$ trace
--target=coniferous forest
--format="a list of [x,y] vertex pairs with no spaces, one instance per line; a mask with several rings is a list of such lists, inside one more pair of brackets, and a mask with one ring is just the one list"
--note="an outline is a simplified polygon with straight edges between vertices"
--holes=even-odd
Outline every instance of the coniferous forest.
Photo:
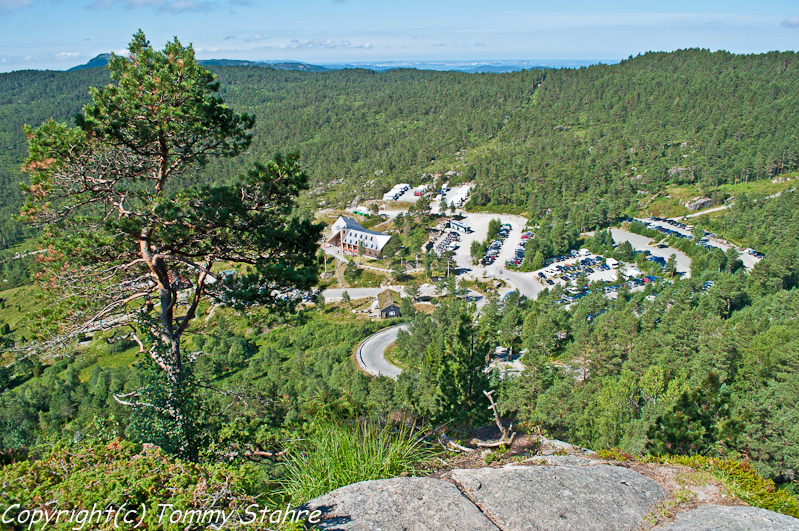
[[[196,326],[183,342],[196,392],[187,407],[193,418],[191,466],[233,487],[227,499],[254,497],[256,480],[269,485],[276,499],[300,502],[323,492],[304,490],[297,463],[324,459],[321,441],[338,436],[403,439],[382,427],[391,419],[414,418],[414,426],[448,426],[451,437],[493,422],[483,391],[495,389],[500,414],[528,433],[540,433],[598,450],[618,449],[633,454],[711,456],[748,461],[786,494],[799,495],[799,191],[789,187],[776,194],[771,185],[797,176],[799,160],[799,56],[793,52],[746,55],[693,49],[640,55],[612,65],[493,74],[400,70],[285,71],[253,66],[211,66],[227,108],[255,117],[251,144],[237,157],[209,159],[204,167],[176,177],[170,186],[177,195],[187,182],[222,188],[277,153],[296,153],[309,181],[298,197],[297,218],[311,218],[319,209],[344,209],[356,198],[379,198],[397,182],[424,183],[449,170],[449,183],[475,183],[467,209],[525,216],[535,231],[526,264],[582,247],[631,260],[606,230],[687,188],[731,208],[696,219],[696,226],[766,255],[751,271],[744,269],[737,253],[699,247],[688,241],[658,236],[691,258],[691,276],[653,284],[640,293],[622,290],[614,301],[594,292],[569,310],[555,303],[563,291],[555,287],[531,301],[514,293],[504,300],[487,292],[488,303],[479,314],[459,296],[454,280],[431,313],[417,312],[407,300],[402,311],[411,331],[399,335],[392,359],[404,369],[398,380],[365,377],[353,364],[353,347],[386,324],[355,319],[349,303],[324,303],[287,313],[233,303],[196,305]],[[97,454],[80,445],[116,446],[121,459],[151,441],[181,459],[187,456],[168,448],[168,426],[153,427],[153,418],[115,398],[142,389],[159,397],[158,367],[140,355],[133,337],[107,330],[56,356],[17,349],[28,341],[56,336],[71,301],[51,298],[44,263],[13,253],[35,248],[41,231],[18,217],[26,195],[19,186],[29,145],[22,126],[36,127],[50,119],[69,122],[90,102],[89,89],[110,83],[105,67],[65,72],[23,71],[0,75],[0,323],[4,348],[0,376],[0,460],[37,463],[46,469],[68,445],[91,467]],[[425,216],[404,216],[391,245],[396,258],[408,259],[424,233]],[[497,345],[523,352],[524,371],[513,379],[482,370]],[[403,468],[380,472],[382,477],[415,469],[431,449],[413,446]],[[73,478],[58,484],[77,493],[83,484]],[[4,481],[23,481],[7,466]],[[171,488],[172,476],[161,478],[158,489]],[[744,184],[747,192],[727,193]]]

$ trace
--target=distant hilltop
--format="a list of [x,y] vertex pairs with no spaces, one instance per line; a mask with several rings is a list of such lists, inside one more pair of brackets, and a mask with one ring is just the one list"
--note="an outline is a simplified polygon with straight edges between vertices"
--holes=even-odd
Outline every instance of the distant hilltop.
[[[470,73],[497,73],[512,72],[530,69],[578,68],[600,63],[611,64],[617,61],[583,60],[486,61],[389,61],[369,63],[352,63],[328,64],[323,66],[294,61],[262,61],[219,59],[198,60],[202,65],[253,66],[283,70],[317,72],[346,69],[365,69],[380,72],[406,68],[424,70],[455,71]],[[106,66],[111,58],[111,53],[98,55],[86,63],[69,69],[69,71]]]
[[[309,71],[316,72],[330,70],[325,67],[298,62],[272,62],[241,60],[219,59],[209,59],[207,60],[199,60],[199,64],[208,65],[245,66],[254,66],[284,70]],[[72,71],[91,68],[107,66],[112,56],[109,52],[97,56],[90,60],[85,64],[76,66],[66,71]]]

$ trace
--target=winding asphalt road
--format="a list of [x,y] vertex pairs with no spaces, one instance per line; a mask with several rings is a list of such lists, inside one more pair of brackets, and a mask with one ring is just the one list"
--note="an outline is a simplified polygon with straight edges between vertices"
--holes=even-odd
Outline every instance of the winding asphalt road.
[[396,340],[398,333],[400,329],[407,331],[409,326],[403,324],[387,328],[370,336],[366,339],[357,347],[356,358],[358,364],[364,371],[373,376],[384,375],[396,380],[402,370],[388,362],[384,357],[384,352],[387,347]]

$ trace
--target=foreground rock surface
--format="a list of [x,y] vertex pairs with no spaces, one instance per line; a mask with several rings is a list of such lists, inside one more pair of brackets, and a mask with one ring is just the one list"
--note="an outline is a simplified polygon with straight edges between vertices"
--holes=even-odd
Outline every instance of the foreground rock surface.
[[362,482],[344,487],[310,501],[301,508],[322,511],[323,522],[317,527],[326,530],[390,531],[401,530],[424,531],[448,530],[453,531],[471,530],[478,531],[498,531],[497,527],[451,483],[435,479],[410,477]]
[[799,520],[789,516],[754,507],[736,506],[704,506],[684,513],[678,516],[675,522],[665,524],[655,529],[664,531],[799,531]]
[[465,494],[480,507],[485,514],[503,530],[536,530],[546,531],[554,529],[597,530],[621,531],[635,529],[641,521],[657,504],[668,496],[668,492],[654,482],[631,470],[621,467],[607,465],[585,466],[519,466],[495,469],[487,468],[453,471],[452,478]]
[[[324,530],[415,531],[538,531],[580,530],[595,531],[799,531],[799,519],[749,506],[718,492],[718,485],[706,482],[701,473],[688,469],[660,467],[654,475],[651,469],[633,469],[583,455],[557,455],[537,456],[523,463],[497,468],[455,469],[444,479],[422,478],[398,478],[358,483],[341,488],[307,503],[302,509],[323,511],[323,522],[317,527]],[[687,492],[691,501],[679,506],[671,492],[676,490],[684,499]]]

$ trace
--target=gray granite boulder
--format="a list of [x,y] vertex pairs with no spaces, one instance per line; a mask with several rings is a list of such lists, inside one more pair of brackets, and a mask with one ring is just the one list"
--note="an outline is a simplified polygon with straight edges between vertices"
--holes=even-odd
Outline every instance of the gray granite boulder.
[[585,466],[612,465],[614,464],[606,460],[595,459],[588,457],[569,455],[542,455],[530,458],[522,462],[518,465],[509,464],[508,467],[514,466],[541,465],[564,466]]
[[674,522],[664,524],[655,528],[660,531],[799,531],[799,520],[793,517],[754,507],[744,506],[729,506],[707,505],[686,512],[679,515]]
[[651,510],[668,495],[667,491],[652,481],[633,471],[623,467],[606,465],[586,466],[519,466],[495,469],[488,468],[453,471],[452,478],[461,489],[497,526],[506,531],[537,530],[547,531],[562,530],[599,530],[616,531],[636,529]]
[[713,201],[709,198],[701,198],[694,201],[686,203],[686,208],[690,211],[695,211],[700,209],[710,207],[714,205]]
[[498,531],[497,527],[467,498],[452,483],[429,478],[402,477],[390,479],[362,482],[344,487],[310,501],[300,508],[309,511],[322,510],[322,522],[318,525],[319,529],[328,530],[398,531],[402,530],[415,531]]

